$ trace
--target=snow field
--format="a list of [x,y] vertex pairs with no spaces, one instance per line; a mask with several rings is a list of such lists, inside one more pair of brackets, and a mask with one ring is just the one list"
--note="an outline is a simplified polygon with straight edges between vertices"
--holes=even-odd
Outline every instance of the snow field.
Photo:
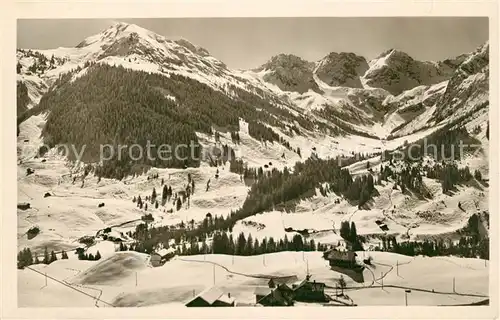
[[[251,305],[255,302],[253,292],[257,286],[266,286],[269,277],[295,275],[301,281],[309,270],[313,280],[323,282],[334,288],[341,274],[330,269],[327,261],[322,259],[320,252],[282,252],[248,257],[220,255],[205,255],[177,257],[160,267],[152,268],[147,265],[147,256],[132,252],[119,252],[102,261],[61,260],[47,266],[34,266],[50,276],[58,279],[65,278],[70,283],[89,292],[93,291],[94,296],[101,294],[100,298],[117,306],[126,307],[170,305],[177,306],[190,300],[194,295],[215,284],[236,299],[238,305]],[[454,276],[456,292],[463,294],[488,295],[488,267],[484,265],[484,260],[441,257],[410,257],[384,252],[358,252],[359,259],[370,254],[374,266],[364,270],[365,283],[357,283],[344,275],[347,285],[346,293],[359,305],[404,305],[404,290],[390,286],[400,286],[413,288],[409,301],[414,305],[430,305],[468,303],[478,301],[485,298],[477,297],[452,295],[453,290],[452,283]],[[78,306],[91,304],[91,299],[83,294],[63,295],[70,289],[54,282],[49,282],[47,286],[40,290],[38,286],[44,284],[44,276],[29,270],[19,270],[18,277],[20,286],[19,303],[26,306],[49,305]],[[446,294],[435,294],[417,290],[434,290]],[[379,288],[383,276],[384,289]],[[332,295],[336,289],[327,289]],[[101,301],[98,306],[105,306]]]

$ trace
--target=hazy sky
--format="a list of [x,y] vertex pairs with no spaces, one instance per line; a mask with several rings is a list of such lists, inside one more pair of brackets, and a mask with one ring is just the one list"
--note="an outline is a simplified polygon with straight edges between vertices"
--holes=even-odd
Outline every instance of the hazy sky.
[[421,60],[441,60],[471,51],[488,40],[488,19],[477,17],[442,17],[424,18],[403,17],[355,18],[346,18],[205,18],[123,19],[116,20],[92,19],[81,20],[73,19],[18,20],[18,32],[17,39],[19,48],[45,49],[76,45],[88,36],[98,33],[117,21],[133,23],[162,35],[175,38],[182,37],[197,45],[204,47],[214,56],[233,68],[254,68],[266,62],[270,57],[279,53],[292,53],[310,61],[317,61],[330,52],[354,52],[370,60],[391,47],[404,51],[414,58]]

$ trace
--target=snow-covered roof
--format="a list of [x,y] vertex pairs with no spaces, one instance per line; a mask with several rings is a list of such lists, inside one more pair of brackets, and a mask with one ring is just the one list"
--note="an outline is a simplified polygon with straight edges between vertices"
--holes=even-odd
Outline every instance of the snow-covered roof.
[[272,289],[268,287],[257,287],[254,292],[255,295],[264,296],[266,296],[272,292]]
[[155,253],[161,256],[162,257],[166,256],[166,255],[175,253],[175,249],[171,248],[164,248],[162,249],[155,252]]
[[229,304],[231,304],[235,302],[235,299],[234,298],[229,296],[229,294],[224,294],[221,296],[216,300]]
[[280,284],[289,284],[298,281],[298,277],[295,275],[291,275],[293,276],[282,277],[272,278],[268,281],[271,282],[271,279],[273,283],[277,285]]
[[201,298],[209,304],[213,304],[216,300],[230,304],[234,302],[236,300],[235,299],[224,294],[224,292],[220,289],[216,287],[212,287],[203,291],[190,301],[190,302],[198,298]]

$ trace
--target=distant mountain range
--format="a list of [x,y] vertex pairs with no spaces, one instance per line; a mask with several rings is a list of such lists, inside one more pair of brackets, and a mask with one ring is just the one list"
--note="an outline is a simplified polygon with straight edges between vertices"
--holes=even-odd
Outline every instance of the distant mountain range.
[[[332,137],[349,135],[388,139],[404,136],[426,129],[443,125],[471,113],[479,112],[488,106],[489,57],[488,42],[473,52],[437,62],[418,61],[401,51],[390,49],[371,61],[353,53],[330,53],[317,62],[310,62],[291,54],[279,54],[257,69],[244,71],[232,70],[204,49],[185,40],[171,40],[133,24],[117,23],[100,33],[85,39],[75,47],[46,50],[17,49],[18,71],[18,125],[33,115],[42,113],[47,115],[47,121],[41,133],[50,143],[66,142],[93,143],[101,140],[128,141],[142,140],[145,131],[135,130],[136,136],[126,135],[123,130],[136,125],[125,123],[118,115],[124,112],[117,106],[126,104],[130,114],[139,113],[142,120],[159,126],[186,120],[185,127],[171,130],[170,135],[191,136],[198,132],[211,133],[214,128],[224,131],[236,131],[242,119],[250,124],[250,135],[259,140],[279,141],[289,148],[294,149],[290,142],[295,134],[308,137],[320,134]],[[155,107],[151,101],[146,102],[139,92],[128,95],[139,77],[143,92],[155,97]],[[83,125],[67,125],[70,119],[85,121]],[[90,128],[97,133],[92,137],[80,134]],[[120,97],[113,93],[128,88]],[[169,105],[168,110],[162,109],[161,105]]]

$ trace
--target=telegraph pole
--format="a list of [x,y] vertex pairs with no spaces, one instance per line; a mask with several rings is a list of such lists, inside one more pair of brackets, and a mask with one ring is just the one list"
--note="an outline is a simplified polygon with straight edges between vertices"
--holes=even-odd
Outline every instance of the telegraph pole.
[[408,306],[407,294],[412,292],[411,291],[410,289],[406,289],[405,292],[405,305]]
[[383,291],[383,272],[381,272],[381,285]]
[[453,292],[455,293],[456,292],[455,289],[455,277],[453,277]]
[[135,273],[135,285],[137,288],[138,283],[137,270]]

